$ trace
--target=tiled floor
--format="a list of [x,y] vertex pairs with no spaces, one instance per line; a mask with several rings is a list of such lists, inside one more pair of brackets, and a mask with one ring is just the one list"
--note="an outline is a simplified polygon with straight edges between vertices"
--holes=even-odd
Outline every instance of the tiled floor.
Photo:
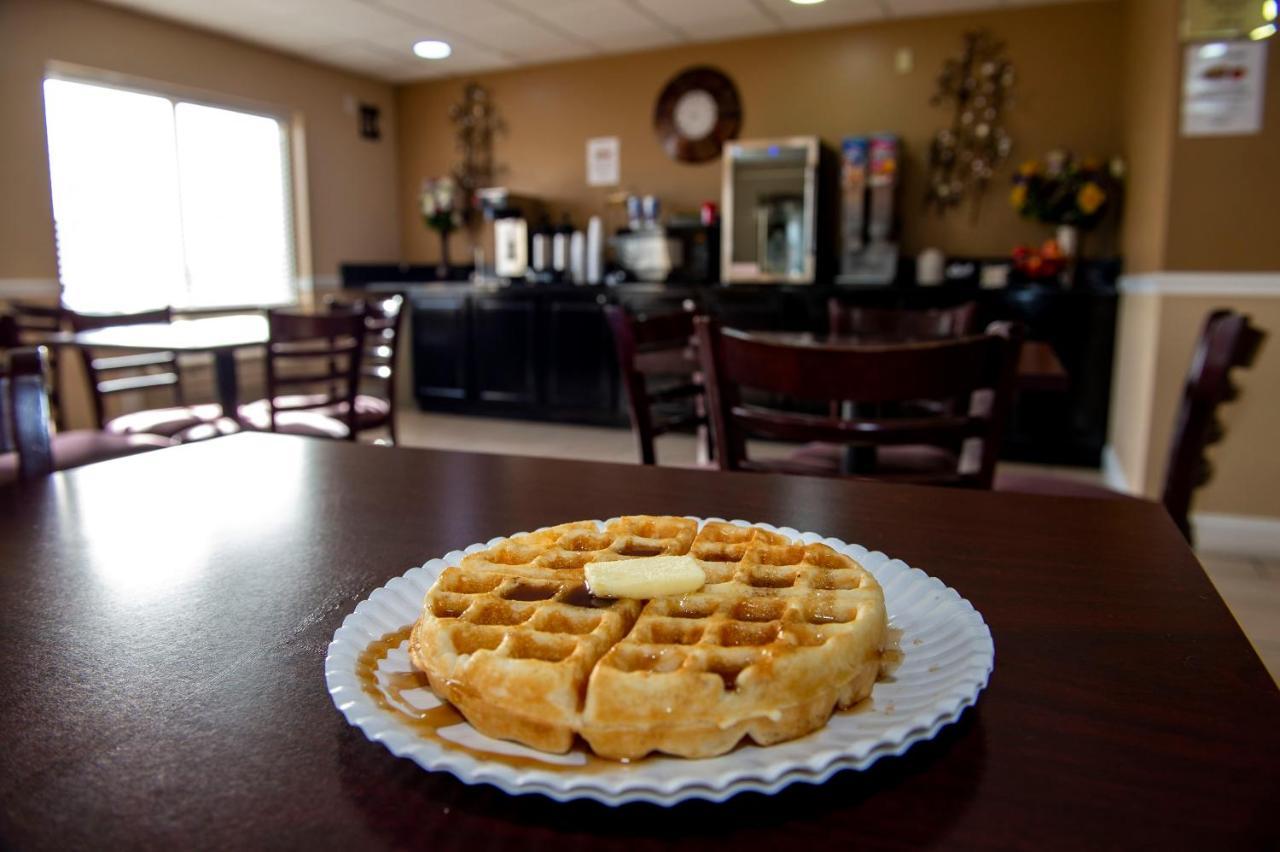
[[[409,409],[399,414],[400,445],[409,446],[626,463],[638,463],[638,452],[630,430],[424,413]],[[1275,679],[1280,685],[1280,561],[1200,553],[1201,563]],[[659,437],[657,444],[658,462],[665,465],[692,466],[696,463],[696,442],[692,435],[676,434]],[[1051,470],[1054,474],[1098,482],[1101,475],[1093,471],[1011,465],[1015,468],[1040,471]],[[752,453],[764,456],[784,453],[787,447],[765,443],[751,446]]]

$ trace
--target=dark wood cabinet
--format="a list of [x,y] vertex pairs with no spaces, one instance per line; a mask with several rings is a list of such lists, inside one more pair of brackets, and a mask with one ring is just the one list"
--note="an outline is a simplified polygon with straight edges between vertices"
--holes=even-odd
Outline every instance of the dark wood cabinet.
[[549,300],[545,306],[546,404],[554,408],[590,417],[593,412],[613,411],[618,407],[616,374],[617,366],[610,331],[604,317],[603,308],[607,301],[605,295],[589,295],[579,299],[560,298]]
[[469,324],[469,296],[465,293],[439,295],[415,295],[411,297],[411,317],[413,342],[414,386],[418,398],[425,406],[434,401],[459,404],[467,398],[469,379],[469,343],[471,335]]
[[920,308],[941,307],[969,300],[978,301],[980,324],[1001,318],[1025,322],[1030,338],[1050,342],[1071,378],[1068,392],[1026,391],[1015,403],[1002,455],[1009,459],[1084,465],[1098,465],[1106,439],[1117,300],[1114,288],[1094,285],[1066,292],[1055,287],[1018,286],[1003,290],[979,290],[977,286],[858,288],[753,286],[679,287],[628,284],[616,288],[557,286],[513,286],[497,290],[445,284],[385,285],[378,287],[408,292],[413,310],[415,389],[422,408],[572,422],[625,425],[627,421],[611,336],[603,314],[603,305],[616,302],[636,314],[659,314],[692,308],[719,316],[726,325],[747,329],[826,330],[828,298],[883,307]]
[[472,304],[472,357],[475,380],[475,398],[483,402],[525,407],[538,404],[537,321],[538,300],[532,298],[475,297]]

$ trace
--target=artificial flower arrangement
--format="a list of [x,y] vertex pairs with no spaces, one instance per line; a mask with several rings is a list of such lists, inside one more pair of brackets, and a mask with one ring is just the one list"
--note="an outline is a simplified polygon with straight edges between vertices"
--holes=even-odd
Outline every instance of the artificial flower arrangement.
[[424,181],[419,197],[420,209],[425,225],[445,235],[458,226],[457,194],[457,183],[452,177],[447,175],[443,177]]
[[459,226],[460,218],[457,201],[459,193],[457,181],[451,176],[447,176],[424,181],[419,198],[420,212],[426,225],[440,234],[441,246],[441,255],[437,270],[437,275],[442,281],[450,276],[449,241],[450,233]]
[[1094,158],[1077,160],[1071,153],[1059,150],[1050,152],[1043,163],[1033,160],[1025,162],[1014,175],[1010,203],[1021,216],[1049,224],[1073,226],[1084,230],[1091,229],[1103,218],[1112,202],[1118,198],[1124,172],[1123,162],[1116,157],[1105,164]]

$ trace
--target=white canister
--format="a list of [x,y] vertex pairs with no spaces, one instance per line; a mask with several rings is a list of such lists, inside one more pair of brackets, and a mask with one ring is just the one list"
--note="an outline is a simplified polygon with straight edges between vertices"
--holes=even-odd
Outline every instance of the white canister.
[[941,284],[944,278],[945,257],[941,250],[934,248],[927,248],[918,254],[916,276],[917,284],[921,286],[932,286]]
[[539,272],[545,271],[549,268],[548,259],[548,240],[546,235],[539,233],[532,236],[532,267],[534,271]]
[[570,237],[569,256],[569,275],[574,284],[581,285],[586,283],[586,235],[581,231],[573,231]]
[[603,278],[604,256],[604,237],[603,222],[600,216],[592,216],[589,220],[586,238],[585,279],[588,284],[600,284]]

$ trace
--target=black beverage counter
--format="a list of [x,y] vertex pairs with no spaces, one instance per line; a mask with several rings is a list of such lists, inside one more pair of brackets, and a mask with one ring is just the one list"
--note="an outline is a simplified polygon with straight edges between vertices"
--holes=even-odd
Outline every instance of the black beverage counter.
[[1033,284],[990,290],[967,286],[856,288],[727,285],[705,286],[622,284],[617,286],[517,285],[494,287],[466,283],[386,281],[357,284],[378,291],[403,292],[409,299],[413,346],[413,387],[422,409],[580,423],[626,425],[627,416],[610,333],[602,312],[606,304],[620,304],[638,314],[654,314],[692,307],[719,316],[726,325],[748,329],[825,330],[829,297],[875,306],[919,308],[940,307],[974,299],[978,304],[980,324],[1004,318],[1025,323],[1029,337],[1050,343],[1070,376],[1070,390],[1063,392],[1026,391],[1019,395],[1002,457],[1013,460],[1097,466],[1106,438],[1117,303],[1114,286],[1096,283],[1070,290]]

